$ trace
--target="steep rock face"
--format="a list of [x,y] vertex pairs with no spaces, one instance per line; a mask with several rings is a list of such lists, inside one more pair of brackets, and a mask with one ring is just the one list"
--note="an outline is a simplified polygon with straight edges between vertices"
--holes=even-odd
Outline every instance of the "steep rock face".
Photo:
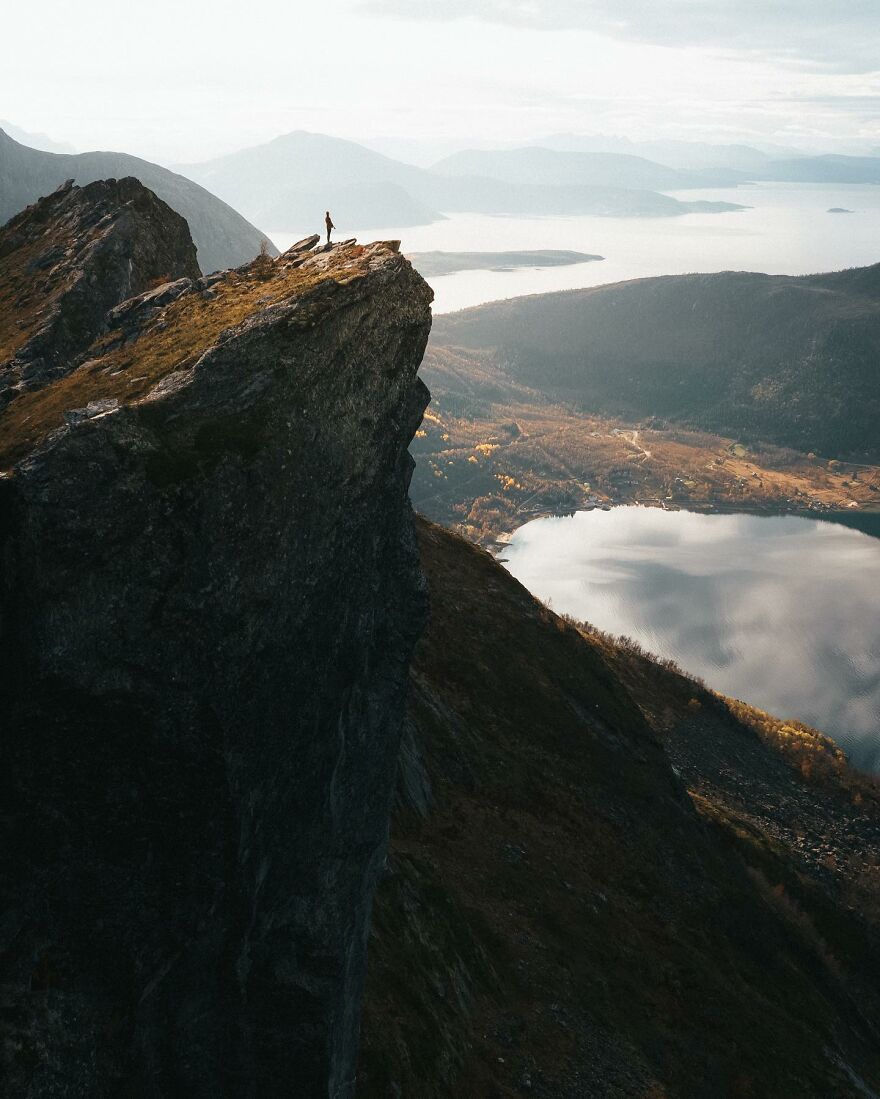
[[99,181],[80,189],[69,181],[0,228],[0,396],[0,408],[20,389],[33,389],[70,369],[73,361],[106,327],[108,310],[158,281],[200,277],[195,250],[184,219],[133,178]]
[[2,1002],[9,1025],[3,1052],[8,1093],[24,1096],[350,1096],[352,1092],[368,912],[384,850],[410,652],[424,621],[424,595],[406,490],[412,463],[406,451],[428,397],[416,374],[430,327],[430,291],[392,244],[297,253],[155,297],[149,294],[115,312],[116,324],[65,375],[11,401],[0,421],[3,582],[0,603],[5,710],[2,737]]

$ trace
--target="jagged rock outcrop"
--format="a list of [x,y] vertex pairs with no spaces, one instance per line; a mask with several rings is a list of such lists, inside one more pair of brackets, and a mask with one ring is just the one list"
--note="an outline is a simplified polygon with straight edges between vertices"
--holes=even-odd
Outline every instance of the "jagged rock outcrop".
[[[91,152],[76,154],[61,154],[43,151],[20,144],[0,128],[0,225],[71,178],[81,185],[111,178],[134,177],[186,219],[195,244],[201,269],[207,273],[236,266],[254,257],[259,251],[265,235],[217,196],[191,180],[158,165],[128,154],[113,152]],[[275,246],[269,245],[270,254],[276,254]]]
[[[0,759],[2,921],[0,927],[0,998],[7,1026],[2,1052],[5,1093],[28,1097],[351,1097],[368,915],[384,852],[410,653],[425,619],[425,599],[406,491],[411,465],[407,449],[428,395],[416,376],[430,326],[430,290],[393,245],[378,243],[255,263],[219,278],[150,291],[122,310],[68,372],[12,399],[0,423],[0,548],[3,564],[0,616],[4,709]],[[156,208],[132,212],[150,223]]]
[[77,356],[107,327],[109,310],[159,281],[200,278],[195,249],[183,219],[134,178],[98,181],[80,189],[70,179],[49,196],[30,206],[0,229],[0,390],[0,408],[19,390],[34,389],[70,370]]

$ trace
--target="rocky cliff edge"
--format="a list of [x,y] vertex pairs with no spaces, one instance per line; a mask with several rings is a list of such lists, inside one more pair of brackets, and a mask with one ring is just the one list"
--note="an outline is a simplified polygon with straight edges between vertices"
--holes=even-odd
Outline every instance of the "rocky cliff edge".
[[[429,395],[416,376],[430,327],[430,290],[391,242],[312,251],[313,241],[220,276],[198,280],[182,237],[161,272],[131,272],[143,292],[94,318],[77,351],[46,338],[57,365],[34,385],[17,385],[0,419],[0,628],[3,682],[0,997],[8,1025],[2,1055],[9,1094],[28,1096],[349,1096],[352,1092],[368,912],[384,852],[410,654],[425,619],[424,592],[406,489],[412,465],[407,450]],[[141,204],[130,216],[149,220],[162,205]],[[0,232],[0,257],[9,249],[8,228]]]

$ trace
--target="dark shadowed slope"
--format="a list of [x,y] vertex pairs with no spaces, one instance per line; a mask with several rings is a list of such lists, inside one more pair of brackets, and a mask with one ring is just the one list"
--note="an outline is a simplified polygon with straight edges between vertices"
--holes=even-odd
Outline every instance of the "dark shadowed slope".
[[633,418],[656,417],[690,426],[836,455],[879,454],[880,443],[880,265],[832,274],[798,277],[729,272],[644,279],[585,290],[515,299],[438,317],[431,340],[434,346],[493,349],[497,363],[512,377],[554,397],[574,401],[584,409]]
[[94,152],[75,154],[55,154],[20,145],[0,129],[0,224],[43,196],[49,194],[68,178],[81,185],[100,179],[136,177],[186,219],[197,248],[200,267],[204,273],[236,266],[251,259],[259,252],[263,234],[223,201],[191,180],[152,163],[124,153]]
[[[862,1099],[880,1086],[876,1022],[880,1008],[880,948],[876,883],[880,830],[876,791],[851,775],[821,738],[720,700],[681,676],[581,632],[541,606],[488,555],[436,526],[421,525],[420,543],[433,606],[429,628],[417,649],[392,836],[392,855],[375,904],[359,1092],[360,1099],[536,1096],[542,1099]],[[660,737],[668,741],[692,795],[670,767]]]

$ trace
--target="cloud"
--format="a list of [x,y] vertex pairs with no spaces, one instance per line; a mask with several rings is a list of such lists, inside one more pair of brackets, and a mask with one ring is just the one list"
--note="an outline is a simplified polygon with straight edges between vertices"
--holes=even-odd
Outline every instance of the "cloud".
[[446,21],[472,17],[485,22],[545,30],[586,30],[619,39],[664,46],[699,46],[753,54],[789,64],[822,68],[839,72],[869,72],[880,68],[880,23],[876,0],[725,0],[573,0],[361,0],[360,10],[371,14],[398,18]]

